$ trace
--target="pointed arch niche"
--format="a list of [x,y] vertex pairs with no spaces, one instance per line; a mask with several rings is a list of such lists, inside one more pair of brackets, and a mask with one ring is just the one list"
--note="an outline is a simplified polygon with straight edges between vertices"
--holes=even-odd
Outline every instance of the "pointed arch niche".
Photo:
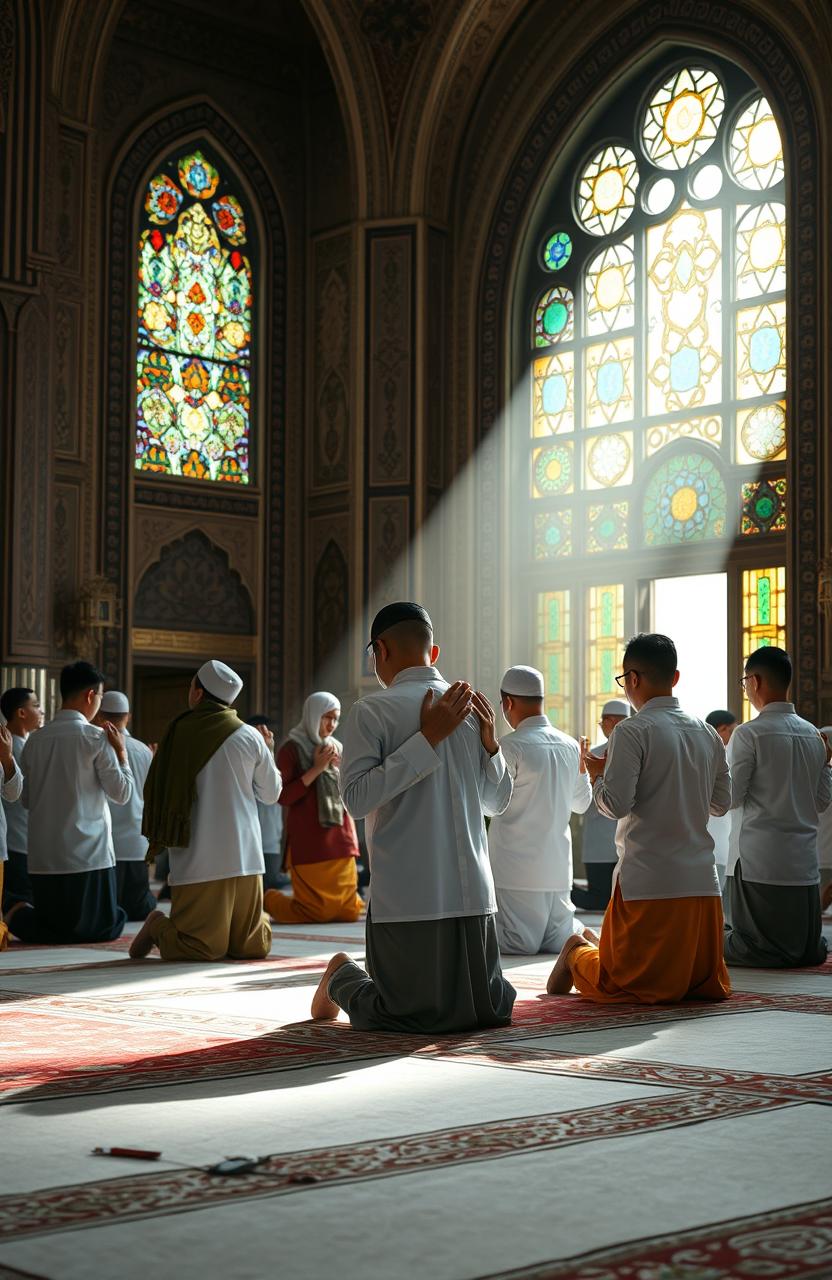
[[[283,481],[286,338],[286,236],[281,208],[271,179],[241,134],[209,103],[196,103],[171,112],[147,127],[136,138],[118,166],[110,194],[106,296],[108,347],[102,475],[103,562],[105,575],[118,582],[125,605],[122,632],[109,634],[105,655],[107,671],[128,682],[133,640],[133,606],[140,545],[164,536],[166,524],[180,524],[183,512],[196,513],[206,538],[220,522],[245,563],[255,566],[254,629],[258,636],[258,696],[279,715],[282,690],[284,504]],[[209,240],[223,216],[233,240],[220,236],[217,244],[231,276],[240,265],[231,256],[250,259],[251,273],[236,274],[251,285],[251,342],[241,347],[242,363],[231,348],[245,336],[232,325],[232,344],[212,374],[210,362],[192,361],[197,372],[235,384],[230,388],[199,387],[197,391],[216,400],[217,415],[239,403],[251,409],[248,424],[240,417],[237,434],[216,467],[183,452],[172,466],[157,442],[142,441],[137,434],[146,426],[137,414],[137,355],[141,375],[142,347],[151,346],[136,307],[149,297],[137,297],[139,248],[155,231],[161,244],[176,222],[165,225],[161,215],[179,199],[176,215],[194,204]],[[177,168],[178,159],[201,154],[189,190]],[[220,176],[211,199],[194,200],[200,182],[214,183],[214,169]],[[208,322],[195,304],[192,318],[194,339]],[[246,223],[246,245],[235,244],[241,212]],[[137,441],[151,466],[137,470]],[[179,369],[182,344],[177,333],[174,347]],[[151,465],[158,452],[163,466]],[[184,368],[193,352],[188,344]],[[171,324],[183,321],[172,312]],[[168,204],[157,211],[159,197]]]
[[[654,582],[675,576],[726,574],[728,658],[722,681],[729,705],[738,705],[742,649],[785,640],[796,659],[796,699],[807,716],[819,715],[817,564],[820,558],[819,453],[818,142],[815,112],[802,70],[766,23],[743,21],[738,5],[704,3],[697,7],[697,30],[686,30],[676,4],[653,3],[613,28],[557,85],[535,119],[501,189],[480,277],[479,419],[485,437],[510,404],[504,447],[482,450],[481,483],[509,494],[502,510],[480,519],[480,555],[499,563],[494,596],[480,599],[480,678],[498,679],[501,662],[536,659],[547,673],[551,717],[569,732],[592,732],[602,701],[619,693],[614,683],[624,637],[652,625]],[[783,161],[756,175],[743,168],[742,146],[763,114],[782,140]],[[766,223],[752,256],[761,266],[763,237],[784,241],[768,271],[747,274],[751,236]],[[511,597],[512,635],[499,626],[499,593]],[[672,111],[684,116],[674,147],[663,130]]]

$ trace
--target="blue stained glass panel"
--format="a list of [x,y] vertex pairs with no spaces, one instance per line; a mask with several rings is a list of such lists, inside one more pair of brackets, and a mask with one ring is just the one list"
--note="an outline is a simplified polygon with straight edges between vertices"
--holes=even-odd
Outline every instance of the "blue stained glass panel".
[[691,390],[697,385],[700,375],[700,360],[699,353],[692,347],[684,346],[670,357],[670,384],[673,392],[687,392]]
[[777,367],[780,360],[781,350],[781,342],[778,330],[772,326],[763,326],[752,334],[750,342],[750,364],[755,373],[766,373]]

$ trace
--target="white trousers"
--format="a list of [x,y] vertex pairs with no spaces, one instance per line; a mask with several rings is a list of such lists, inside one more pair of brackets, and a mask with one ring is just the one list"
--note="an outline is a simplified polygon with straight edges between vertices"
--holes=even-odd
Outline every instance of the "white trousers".
[[575,916],[575,908],[568,893],[498,889],[496,893],[498,909],[496,919],[498,939],[501,952],[508,954],[535,955],[541,952],[558,953],[569,935],[583,932],[584,926]]

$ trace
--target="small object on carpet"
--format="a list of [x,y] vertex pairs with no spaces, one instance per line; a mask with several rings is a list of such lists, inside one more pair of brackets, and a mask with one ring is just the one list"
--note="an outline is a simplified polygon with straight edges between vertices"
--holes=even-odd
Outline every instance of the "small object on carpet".
[[160,1158],[162,1153],[159,1151],[153,1151],[138,1149],[115,1147],[107,1148],[97,1147],[93,1149],[91,1154],[98,1156],[108,1156],[122,1158],[128,1158],[146,1160],[154,1160]]
[[208,1174],[225,1176],[249,1172],[253,1171],[269,1157],[235,1156],[237,1157],[227,1157],[222,1161],[205,1169]]

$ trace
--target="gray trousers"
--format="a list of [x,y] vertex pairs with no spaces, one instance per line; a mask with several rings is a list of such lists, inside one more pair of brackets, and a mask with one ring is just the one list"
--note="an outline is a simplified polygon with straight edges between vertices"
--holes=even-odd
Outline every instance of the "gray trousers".
[[728,964],[747,967],[776,968],[810,967],[823,964],[827,956],[827,943],[821,932],[820,898],[817,885],[783,886],[743,881],[739,861],[733,875],[727,877],[724,893],[727,903],[723,956]]
[[442,1034],[510,1024],[516,992],[502,975],[494,915],[376,924],[367,916],[366,945],[368,974],[350,960],[338,969],[329,983],[329,996],[348,1014],[352,1026],[358,1030]]

